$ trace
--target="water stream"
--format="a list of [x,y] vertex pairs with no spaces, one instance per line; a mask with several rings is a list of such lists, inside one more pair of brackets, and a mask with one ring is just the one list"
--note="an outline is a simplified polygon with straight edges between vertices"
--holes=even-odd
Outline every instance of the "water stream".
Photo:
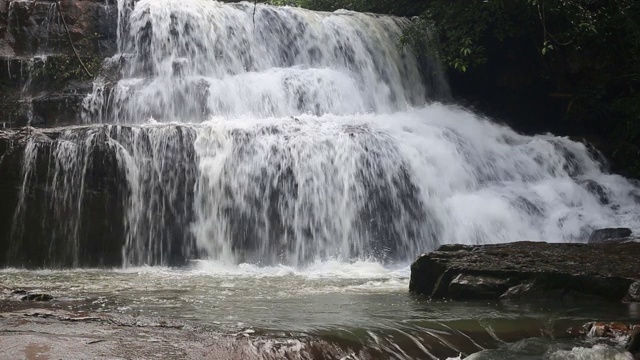
[[[393,357],[455,356],[498,347],[496,358],[528,354],[527,344],[516,350],[504,344],[537,335],[541,325],[562,328],[600,314],[597,309],[589,309],[586,316],[566,315],[567,309],[525,309],[517,305],[429,304],[406,295],[409,262],[421,253],[447,243],[482,244],[526,240],[583,243],[594,228],[622,226],[640,230],[640,188],[629,180],[608,173],[599,153],[584,144],[552,135],[526,136],[449,103],[449,89],[438,63],[397,47],[406,19],[343,11],[324,13],[286,7],[256,6],[249,3],[230,4],[201,0],[118,0],[118,54],[105,62],[106,67],[119,69],[121,80],[98,79],[84,101],[84,126],[34,130],[22,152],[21,190],[12,222],[11,243],[5,255],[11,265],[28,258],[30,243],[47,244],[35,267],[94,267],[109,263],[113,252],[125,270],[3,271],[0,276],[8,285],[40,287],[62,293],[69,284],[76,284],[68,297],[98,299],[87,306],[92,310],[141,313],[217,325],[230,331],[251,327],[266,331],[298,332],[349,339]],[[581,344],[555,339],[542,341],[547,357]],[[607,319],[638,319],[628,307],[618,307]],[[495,326],[505,326],[504,333],[494,337]]]
[[[311,341],[324,341],[332,346],[326,350],[324,358],[373,359],[442,359],[473,355],[469,359],[628,359],[623,351],[625,339],[577,338],[566,332],[570,328],[579,328],[594,319],[627,323],[640,321],[640,308],[635,304],[485,302],[446,302],[430,301],[407,294],[408,272],[407,267],[389,266],[364,261],[348,264],[336,261],[316,262],[303,269],[281,265],[264,267],[248,264],[231,266],[215,261],[197,261],[183,268],[143,267],[114,270],[52,270],[30,271],[11,269],[0,271],[0,284],[14,288],[28,286],[36,291],[44,291],[56,297],[52,308],[94,314],[106,314],[122,321],[134,321],[140,325],[166,323],[184,326],[190,331],[199,332],[211,331],[235,336],[264,337],[268,343],[283,338],[298,345],[288,355],[293,359],[304,359],[305,347]],[[0,311],[15,310],[15,302],[0,302]],[[349,348],[346,352],[339,351],[341,347]]]

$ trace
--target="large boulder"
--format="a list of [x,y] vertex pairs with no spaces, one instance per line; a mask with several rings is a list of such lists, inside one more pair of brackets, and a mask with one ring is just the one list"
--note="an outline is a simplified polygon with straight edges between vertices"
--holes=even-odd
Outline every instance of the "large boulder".
[[518,242],[505,244],[475,246],[445,245],[434,252],[422,255],[411,266],[410,291],[437,299],[469,300],[478,299],[547,299],[551,300],[584,299],[600,299],[612,301],[640,301],[638,280],[640,280],[640,243],[633,242],[621,243],[616,242],[603,244],[555,244],[540,242]]
[[632,231],[627,228],[607,228],[603,229],[599,229],[592,232],[587,242],[591,244],[594,243],[599,243],[610,240],[615,240],[628,238],[632,235]]

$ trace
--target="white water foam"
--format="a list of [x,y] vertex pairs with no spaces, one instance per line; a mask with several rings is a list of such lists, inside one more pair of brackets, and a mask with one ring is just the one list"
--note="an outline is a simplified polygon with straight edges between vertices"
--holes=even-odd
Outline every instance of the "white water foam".
[[[252,241],[256,259],[300,265],[310,257],[350,259],[366,256],[380,231],[381,245],[404,261],[441,243],[483,244],[524,240],[562,242],[583,242],[594,227],[627,226],[640,229],[637,197],[638,189],[622,177],[603,173],[600,165],[583,144],[547,135],[523,136],[455,107],[433,104],[424,108],[389,115],[315,116],[306,115],[296,118],[228,121],[212,120],[199,129],[195,147],[200,159],[194,230],[198,244],[210,254],[235,260],[233,246],[238,236],[228,210],[236,206],[235,219],[247,213],[252,231],[244,240],[245,250]],[[362,214],[370,210],[374,215],[366,225],[362,225]],[[367,226],[380,221],[385,229]],[[393,212],[384,218],[385,208]]]
[[[54,169],[48,187],[54,190],[48,206],[67,204],[70,208],[81,200],[89,155],[97,147],[113,151],[128,191],[123,204],[127,237],[124,253],[126,266],[167,264],[176,253],[191,259],[196,250],[201,256],[232,264],[247,262],[262,266],[281,264],[301,269],[317,261],[333,259],[346,262],[370,259],[385,262],[405,262],[444,243],[483,244],[524,240],[560,242],[584,242],[593,229],[620,226],[640,230],[639,189],[625,178],[604,172],[597,158],[584,144],[551,135],[523,136],[455,106],[435,104],[391,114],[331,115],[260,119],[246,118],[229,121],[217,117],[200,124],[156,124],[65,129],[53,144]],[[59,238],[77,241],[77,217],[58,217]],[[37,151],[30,151],[24,162],[25,192],[29,188]],[[77,259],[77,242],[68,245],[70,258]],[[18,230],[25,205],[20,203],[15,223]]]
[[[150,284],[173,284],[173,281],[198,281],[188,279],[208,279],[219,282],[217,286],[221,288],[220,294],[231,295],[235,287],[247,286],[246,283],[258,280],[276,281],[280,287],[291,281],[301,282],[305,285],[294,288],[286,287],[286,291],[279,295],[286,297],[302,295],[338,293],[393,293],[406,291],[410,274],[409,265],[397,265],[390,267],[385,267],[375,260],[347,262],[335,260],[319,261],[302,268],[283,265],[265,266],[260,267],[253,264],[232,264],[211,260],[194,260],[186,267],[177,268],[154,266],[142,266],[110,269],[82,269],[54,270],[50,269],[32,270],[13,268],[0,269],[0,275],[10,275],[15,282],[23,276],[28,277],[38,276],[49,277],[40,286],[51,286],[52,282],[57,284],[60,280],[50,280],[78,277],[102,277],[114,280],[120,276],[139,277]],[[109,286],[108,284],[82,284],[82,289],[102,289]]]
[[[349,12],[324,13],[289,7],[256,6],[250,3],[226,4],[214,1],[142,0],[135,3],[128,0],[120,0],[119,53],[115,58],[124,60],[123,79],[110,90],[105,92],[105,83],[98,82],[85,102],[87,122],[141,123],[148,115],[166,121],[176,120],[183,122],[201,121],[211,115],[233,118],[248,115],[258,118],[306,114],[351,114],[363,112],[389,112],[422,104],[428,95],[448,95],[448,89],[441,72],[433,71],[435,82],[424,87],[416,57],[407,51],[399,51],[397,45],[403,29],[409,23],[406,19]],[[431,63],[432,70],[437,70],[437,63]]]
[[313,263],[303,268],[298,268],[284,265],[268,266],[261,267],[251,264],[246,263],[235,265],[209,260],[198,260],[192,262],[191,273],[199,275],[220,276],[259,277],[269,277],[298,276],[310,279],[323,279],[327,278],[348,279],[375,279],[379,280],[408,279],[410,273],[407,265],[389,267],[385,267],[376,260],[347,262],[337,260],[319,261]]
[[549,359],[552,360],[633,360],[634,358],[631,353],[623,350],[605,345],[596,345],[590,348],[582,347],[576,347],[569,351],[563,351],[565,350],[558,351],[550,355]]

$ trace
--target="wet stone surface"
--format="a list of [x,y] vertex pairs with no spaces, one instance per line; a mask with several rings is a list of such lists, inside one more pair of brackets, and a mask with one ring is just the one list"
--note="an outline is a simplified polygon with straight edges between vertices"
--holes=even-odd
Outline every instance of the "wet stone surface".
[[261,336],[250,330],[234,334],[222,334],[210,329],[192,327],[188,325],[160,320],[68,311],[59,309],[28,308],[26,309],[0,313],[0,346],[3,357],[15,359],[128,359],[134,354],[137,359],[306,359],[341,358],[353,351],[325,342],[304,337],[291,337],[281,338]]
[[519,242],[506,244],[477,246],[446,245],[431,253],[423,255],[412,264],[410,291],[437,299],[448,298],[456,300],[479,299],[524,299],[579,300],[638,301],[637,281],[640,276],[640,243],[632,242],[613,242],[598,244],[554,244],[539,242]]

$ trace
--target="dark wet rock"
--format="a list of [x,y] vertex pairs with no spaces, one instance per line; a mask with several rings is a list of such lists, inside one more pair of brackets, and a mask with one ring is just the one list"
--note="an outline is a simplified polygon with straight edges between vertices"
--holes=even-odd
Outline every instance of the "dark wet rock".
[[410,291],[437,299],[469,300],[474,299],[514,299],[581,300],[586,299],[616,301],[621,301],[634,289],[633,284],[640,279],[640,243],[574,244],[554,244],[539,242],[520,242],[505,244],[476,246],[446,245],[437,251],[423,255],[411,265]]
[[453,279],[449,285],[448,290],[449,297],[460,300],[471,299],[489,299],[494,298],[496,293],[501,293],[509,288],[509,279],[505,279],[497,277],[460,274]]
[[594,297],[581,293],[577,294],[567,293],[564,288],[546,286],[545,282],[533,280],[534,281],[529,281],[512,286],[499,297],[502,300],[536,299],[546,299],[550,298],[567,299],[591,299]]
[[[125,166],[120,159],[120,148],[113,146],[116,142],[129,151],[140,151],[169,160],[176,165],[165,171],[176,174],[174,188],[182,195],[158,206],[152,202],[154,218],[139,224],[138,232],[154,235],[157,246],[152,260],[140,258],[139,263],[181,265],[198,254],[192,237],[184,232],[194,218],[190,206],[196,179],[192,129],[179,126],[175,127],[174,151],[154,155],[149,151],[151,133],[146,131],[136,132],[131,127],[115,125],[44,129],[27,127],[20,130],[0,130],[0,221],[0,267],[13,266],[30,268],[53,267],[110,267],[122,265],[129,204],[131,194]],[[144,181],[160,181],[153,169],[142,173]],[[162,223],[162,232],[153,233],[156,220]],[[131,244],[131,253],[136,247]],[[70,157],[66,151],[73,151]]]
[[541,290],[536,286],[535,282],[526,282],[511,287],[506,290],[500,297],[502,299],[518,299],[524,296],[530,296],[534,291]]
[[[123,184],[123,173],[116,160],[114,151],[105,144],[97,144],[85,158],[87,175],[81,205],[84,211],[80,215],[73,233],[68,231],[70,227],[65,225],[66,217],[73,209],[59,206],[59,217],[51,211],[53,193],[51,183],[57,160],[50,155],[56,150],[55,139],[60,136],[60,130],[40,131],[25,127],[22,131],[0,131],[0,212],[0,266],[41,267],[66,267],[74,265],[74,258],[77,266],[117,266],[122,264],[122,247],[124,239],[123,208],[122,198],[128,189]],[[24,161],[26,148],[30,142],[35,145],[35,156],[25,184]],[[16,214],[24,183],[24,200],[27,205],[22,213]],[[76,236],[78,253],[74,254],[72,234]]]
[[54,298],[51,295],[42,293],[30,293],[20,298],[23,302],[24,301],[47,302],[50,301]]
[[[92,79],[84,71],[75,57],[70,55],[58,54],[35,57],[12,57],[0,58],[0,82],[6,83],[6,87],[0,87],[0,95],[5,96],[0,102],[0,117],[3,123],[7,124],[11,127],[32,126],[52,127],[68,124],[77,124],[81,122],[82,101],[92,89]],[[100,66],[102,59],[94,57],[87,57],[83,60],[89,68],[97,71]]]
[[[113,1],[81,0],[61,1],[59,10],[53,0],[20,1],[16,0],[0,0],[0,128],[30,126],[47,127],[81,123],[82,99],[90,92],[93,78],[100,75],[103,60],[114,55],[117,50],[117,4]],[[73,51],[60,15],[60,10],[67,23],[72,41],[88,71],[86,72]]]
[[81,111],[83,99],[87,95],[80,93],[55,93],[33,99],[32,115],[31,126],[44,126],[49,127],[76,124],[81,121]]
[[[0,34],[5,45],[11,49],[4,52],[6,54],[26,55],[48,53],[71,53],[66,31],[60,19],[60,13],[57,8],[54,1],[41,0],[29,1],[3,0],[4,9],[0,8],[0,26],[4,26],[6,30]],[[117,11],[116,4],[90,0],[77,0],[75,1],[62,1],[60,9],[69,27],[70,35],[78,51],[83,54],[90,52],[97,53],[107,56],[111,55],[116,51]]]
[[597,322],[593,322],[584,325],[583,327],[586,331],[586,335],[590,337],[605,337],[614,338],[620,336],[628,336],[630,329],[628,325],[620,323],[611,323]]
[[624,300],[627,302],[640,302],[640,281],[639,281],[632,283],[629,288],[628,292]]
[[611,202],[609,198],[609,194],[607,190],[600,184],[593,180],[589,179],[581,182],[580,183],[585,189],[595,196],[602,205],[609,205]]
[[640,359],[640,327],[638,327],[631,331],[631,332],[629,336],[629,340],[626,347],[627,351],[629,351],[633,356],[635,360]]
[[631,230],[627,228],[608,228],[604,229],[600,229],[593,231],[589,237],[588,242],[591,244],[604,242],[610,240],[629,238],[632,234]]

